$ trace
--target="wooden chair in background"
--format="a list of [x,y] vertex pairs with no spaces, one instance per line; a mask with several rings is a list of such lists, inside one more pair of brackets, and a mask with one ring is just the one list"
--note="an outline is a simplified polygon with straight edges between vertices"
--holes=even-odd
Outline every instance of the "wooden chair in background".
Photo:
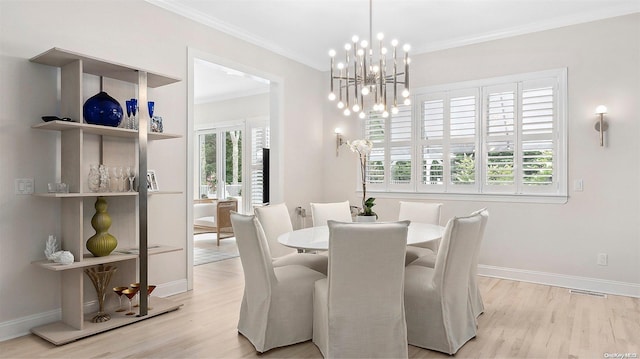
[[233,199],[218,200],[214,199],[200,199],[194,201],[194,209],[193,213],[194,223],[194,234],[209,233],[216,233],[217,239],[217,245],[219,246],[220,240],[226,238],[233,237],[234,234],[230,218],[231,211],[237,211],[237,200]]

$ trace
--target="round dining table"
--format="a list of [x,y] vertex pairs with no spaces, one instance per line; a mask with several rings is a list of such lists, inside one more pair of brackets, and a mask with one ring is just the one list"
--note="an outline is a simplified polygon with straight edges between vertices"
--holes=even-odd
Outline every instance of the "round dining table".
[[[292,231],[283,234],[278,237],[278,242],[288,247],[305,250],[328,250],[329,244],[329,230],[327,225],[322,226],[312,227]],[[440,239],[444,233],[445,227],[437,225],[415,222],[411,222],[409,226],[407,237],[407,245],[423,243]],[[362,223],[362,225],[376,225],[372,224]]]

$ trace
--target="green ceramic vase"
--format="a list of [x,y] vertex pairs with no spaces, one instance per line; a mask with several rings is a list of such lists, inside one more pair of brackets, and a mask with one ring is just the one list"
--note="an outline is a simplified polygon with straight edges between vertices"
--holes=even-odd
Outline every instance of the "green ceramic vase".
[[98,197],[95,203],[96,212],[92,218],[91,223],[96,232],[97,233],[87,240],[86,246],[90,253],[97,257],[106,256],[110,254],[117,246],[117,239],[112,235],[108,233],[108,229],[110,228],[112,221],[110,216],[107,211],[108,205],[104,197]]

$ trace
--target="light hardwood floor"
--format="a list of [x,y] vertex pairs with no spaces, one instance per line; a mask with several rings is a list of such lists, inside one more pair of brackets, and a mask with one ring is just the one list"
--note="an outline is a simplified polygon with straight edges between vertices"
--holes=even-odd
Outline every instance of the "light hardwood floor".
[[[630,353],[640,357],[640,299],[610,295],[604,298],[569,293],[568,289],[513,281],[481,277],[479,282],[487,310],[480,316],[478,336],[461,348],[454,358],[607,358],[607,353]],[[274,350],[258,356],[250,343],[236,331],[243,286],[243,275],[239,258],[194,267],[194,291],[172,297],[185,305],[177,311],[65,345],[57,347],[33,335],[29,335],[0,343],[0,358],[245,358],[322,358],[319,351],[311,341]],[[448,358],[444,354],[409,346],[409,358]]]

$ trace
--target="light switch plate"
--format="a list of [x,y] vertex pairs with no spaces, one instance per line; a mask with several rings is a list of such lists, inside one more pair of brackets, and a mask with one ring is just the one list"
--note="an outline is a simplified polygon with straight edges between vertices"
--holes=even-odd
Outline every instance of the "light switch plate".
[[34,179],[32,178],[18,178],[20,179],[15,179],[15,193],[18,195],[26,195],[33,194],[34,192]]

